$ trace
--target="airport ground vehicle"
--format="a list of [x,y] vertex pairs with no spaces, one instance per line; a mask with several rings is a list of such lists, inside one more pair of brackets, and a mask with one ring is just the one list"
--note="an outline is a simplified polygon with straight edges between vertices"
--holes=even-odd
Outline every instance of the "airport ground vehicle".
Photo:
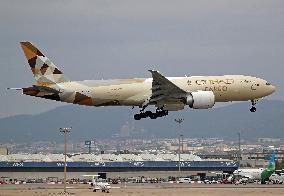
[[191,183],[191,179],[189,178],[180,178],[178,182],[179,183]]
[[99,178],[97,178],[101,176],[99,175],[82,175],[85,177],[91,177],[92,179],[91,184],[90,184],[93,188],[93,192],[96,192],[100,190],[103,192],[109,193],[111,188],[112,188],[109,183],[108,183],[106,179]]

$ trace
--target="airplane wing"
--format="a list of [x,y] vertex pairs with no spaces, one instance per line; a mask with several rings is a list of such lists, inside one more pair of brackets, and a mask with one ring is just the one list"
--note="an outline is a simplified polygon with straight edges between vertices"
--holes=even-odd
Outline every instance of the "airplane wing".
[[156,103],[165,101],[173,99],[181,99],[181,95],[185,95],[187,92],[177,86],[157,71],[153,70],[149,70],[152,74],[153,81],[152,82],[152,95],[150,99],[150,102],[156,102]]

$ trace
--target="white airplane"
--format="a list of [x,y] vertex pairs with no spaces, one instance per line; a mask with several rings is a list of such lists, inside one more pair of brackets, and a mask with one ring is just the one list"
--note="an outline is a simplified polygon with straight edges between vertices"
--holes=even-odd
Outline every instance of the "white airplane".
[[[150,70],[152,78],[135,78],[121,79],[72,81],[40,51],[31,42],[20,42],[29,65],[36,81],[34,85],[24,88],[13,88],[16,90],[21,90],[23,94],[58,101],[89,106],[131,106],[140,108],[140,113],[134,115],[135,120],[148,117],[154,119],[168,115],[168,111],[176,111],[181,110],[188,106],[193,109],[208,109],[213,107],[216,102],[251,101],[252,106],[250,112],[256,112],[256,103],[258,99],[270,95],[275,91],[275,87],[265,80],[260,78],[250,76],[236,75],[213,76],[169,77],[164,76],[156,70]],[[156,110],[155,112],[144,110],[151,105],[155,106]]]
[[93,192],[96,192],[100,190],[103,192],[109,193],[111,188],[112,188],[108,182],[105,180],[107,179],[97,178],[98,177],[101,175],[83,175],[81,176],[88,177],[92,177],[92,181],[91,186],[93,186]]
[[271,175],[269,179],[271,181],[276,184],[283,184],[284,182],[284,173],[281,173],[277,174],[275,173]]
[[266,168],[248,169],[240,169],[236,170],[233,172],[234,176],[238,176],[246,178],[249,180],[258,180],[262,182],[260,183],[264,183],[269,180],[269,178],[275,171],[275,152],[273,152],[273,154],[271,156],[268,167]]

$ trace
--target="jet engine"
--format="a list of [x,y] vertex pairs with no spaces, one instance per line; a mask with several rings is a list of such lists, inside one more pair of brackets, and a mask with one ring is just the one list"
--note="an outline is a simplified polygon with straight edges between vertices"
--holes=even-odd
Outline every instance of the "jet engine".
[[211,91],[198,91],[196,92],[192,92],[187,96],[186,100],[186,104],[189,105],[190,108],[197,109],[206,109],[211,108],[214,106],[215,102],[215,96],[213,92]]

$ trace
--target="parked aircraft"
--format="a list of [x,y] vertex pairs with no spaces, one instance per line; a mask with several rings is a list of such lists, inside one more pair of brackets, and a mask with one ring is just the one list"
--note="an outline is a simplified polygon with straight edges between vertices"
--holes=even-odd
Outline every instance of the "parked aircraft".
[[[252,112],[256,111],[255,105],[260,98],[270,95],[275,91],[275,87],[265,80],[260,78],[250,76],[236,75],[213,76],[169,77],[164,76],[156,70],[148,70],[152,73],[152,78],[115,79],[109,80],[95,80],[73,81],[67,77],[41,52],[32,43],[26,42],[21,42],[21,46],[33,73],[36,83],[30,87],[20,88],[14,88],[23,92],[23,94],[47,99],[76,104],[90,106],[131,106],[140,108],[140,113],[134,115],[134,119],[138,120],[149,117],[152,119],[168,115],[168,111],[175,111],[182,110],[186,105],[193,109],[208,109],[213,107],[216,102],[247,101],[251,101],[252,106],[250,110]],[[154,112],[144,110],[150,105],[154,105],[157,110]]]
[[270,159],[269,164],[264,170],[264,168],[252,169],[241,169],[235,170],[233,174],[236,176],[244,177],[248,179],[249,180],[258,180],[262,182],[263,183],[266,181],[268,181],[270,176],[275,172],[275,152],[273,152]]

